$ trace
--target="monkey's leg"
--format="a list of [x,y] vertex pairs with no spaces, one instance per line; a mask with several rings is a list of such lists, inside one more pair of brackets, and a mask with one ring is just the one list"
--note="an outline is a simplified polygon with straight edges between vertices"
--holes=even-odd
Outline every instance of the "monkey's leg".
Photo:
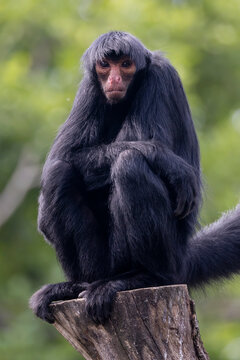
[[109,207],[112,218],[112,231],[109,242],[111,258],[111,273],[113,277],[105,280],[94,282],[86,286],[86,290],[79,295],[86,298],[86,310],[94,321],[102,323],[110,316],[111,306],[117,291],[153,286],[170,284],[178,282],[178,269],[180,272],[182,258],[184,255],[185,245],[177,231],[177,220],[173,212],[173,208],[166,185],[160,177],[153,173],[142,154],[135,150],[128,150],[121,153],[112,168],[112,178],[113,184]]
[[48,305],[54,300],[67,299],[76,297],[81,290],[81,282],[91,282],[106,277],[109,271],[108,248],[108,241],[104,239],[100,231],[100,226],[91,208],[83,188],[80,180],[72,167],[67,163],[60,161],[55,161],[46,168],[40,199],[39,218],[39,228],[48,240],[54,247],[67,278],[70,282],[64,283],[47,285],[34,294],[31,301],[31,306],[36,315],[48,321],[51,321],[51,312]]
[[116,273],[125,271],[130,268],[143,269],[155,275],[159,274],[161,278],[165,277],[168,283],[176,281],[175,277],[178,266],[178,259],[184,250],[184,242],[179,239],[178,225],[178,221],[173,212],[174,207],[170,198],[168,190],[160,175],[156,175],[149,166],[144,157],[141,153],[135,150],[126,150],[120,154],[112,168],[113,191],[110,201],[110,213],[112,217],[113,229],[111,241],[112,271]]
[[[106,258],[107,248],[107,240],[104,241],[101,231],[101,226],[92,208],[81,178],[71,165],[63,161],[56,160],[49,163],[44,174],[41,195],[39,201],[39,228],[46,238],[54,247],[68,280],[76,282],[85,281],[94,281],[106,276],[108,262]],[[101,264],[104,257],[106,261]]]

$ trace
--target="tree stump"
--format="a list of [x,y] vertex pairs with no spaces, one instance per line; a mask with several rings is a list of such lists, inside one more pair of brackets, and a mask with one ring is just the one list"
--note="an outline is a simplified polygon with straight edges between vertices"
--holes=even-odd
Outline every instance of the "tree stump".
[[95,324],[84,314],[84,299],[78,299],[63,301],[58,301],[51,304],[55,320],[54,327],[71,343],[74,348],[84,356],[86,360],[210,360],[203,346],[200,336],[198,324],[193,303],[189,296],[186,285],[169,286],[131,290],[118,293],[115,301],[111,318],[104,326]]

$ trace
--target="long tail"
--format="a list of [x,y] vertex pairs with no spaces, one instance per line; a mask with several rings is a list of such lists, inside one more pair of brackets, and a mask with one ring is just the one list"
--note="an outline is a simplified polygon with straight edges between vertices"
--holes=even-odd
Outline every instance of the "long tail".
[[222,215],[220,219],[210,225],[205,227],[200,231],[190,240],[189,245],[187,261],[185,271],[185,282],[190,285],[200,285],[215,279],[225,278],[237,273],[240,273],[240,203],[236,208]]

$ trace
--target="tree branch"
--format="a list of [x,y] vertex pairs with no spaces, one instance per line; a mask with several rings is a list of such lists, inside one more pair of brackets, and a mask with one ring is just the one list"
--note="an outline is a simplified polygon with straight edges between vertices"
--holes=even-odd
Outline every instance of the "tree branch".
[[24,199],[28,191],[39,184],[40,172],[41,167],[38,163],[36,158],[28,151],[24,148],[20,156],[16,167],[11,177],[0,195],[0,227],[4,224],[15,211]]
[[51,303],[55,320],[54,326],[71,344],[79,352],[88,360],[194,360],[210,360],[201,341],[196,315],[192,303],[189,297],[186,284],[160,287],[118,292],[111,318],[104,326],[93,323],[86,315],[84,311],[84,299],[78,299]]

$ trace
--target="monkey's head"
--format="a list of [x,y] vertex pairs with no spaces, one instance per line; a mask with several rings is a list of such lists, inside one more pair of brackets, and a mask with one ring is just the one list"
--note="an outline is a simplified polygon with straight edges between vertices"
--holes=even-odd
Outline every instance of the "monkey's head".
[[94,41],[84,54],[82,59],[85,71],[86,74],[91,78],[97,77],[97,80],[108,103],[115,104],[125,99],[130,86],[137,74],[147,66],[151,58],[151,52],[136,38],[130,34],[124,32],[114,31],[102,35]]
[[136,66],[129,56],[124,55],[115,58],[111,57],[106,57],[96,63],[95,69],[97,74],[97,76],[103,92],[108,102],[112,104],[118,103],[120,101],[125,98],[128,89],[133,80],[134,76],[136,72]]

